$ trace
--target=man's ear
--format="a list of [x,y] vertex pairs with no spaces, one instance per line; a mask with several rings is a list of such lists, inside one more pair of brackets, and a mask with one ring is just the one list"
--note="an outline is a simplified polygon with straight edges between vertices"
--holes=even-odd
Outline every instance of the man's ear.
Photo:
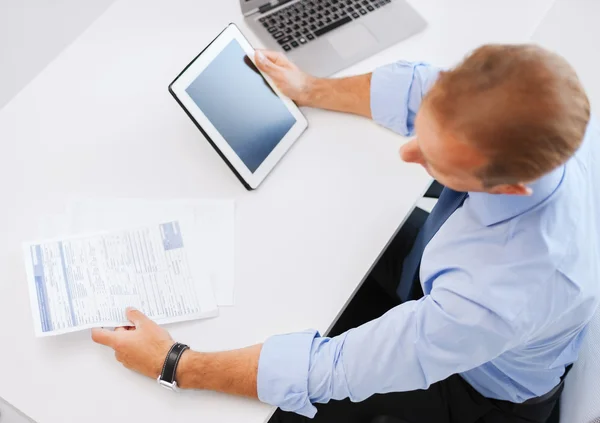
[[495,194],[515,195],[528,196],[532,194],[532,190],[523,183],[518,183],[516,184],[503,184],[497,185],[491,188],[489,192]]

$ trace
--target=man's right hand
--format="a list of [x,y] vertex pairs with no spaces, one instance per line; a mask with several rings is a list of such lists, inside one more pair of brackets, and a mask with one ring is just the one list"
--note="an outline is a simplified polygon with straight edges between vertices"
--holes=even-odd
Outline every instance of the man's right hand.
[[294,64],[285,57],[282,53],[264,50],[257,50],[255,54],[255,62],[258,68],[264,73],[269,76],[282,93],[294,101],[301,106],[306,106],[310,105],[310,99],[311,87],[314,83],[316,79],[301,70]]
[[355,114],[371,118],[370,101],[370,90],[371,74],[367,74],[344,78],[329,79],[317,78],[306,73],[301,70],[281,53],[259,49],[255,54],[255,62],[258,68],[265,74],[269,76],[282,93],[294,101],[300,106],[307,106]]

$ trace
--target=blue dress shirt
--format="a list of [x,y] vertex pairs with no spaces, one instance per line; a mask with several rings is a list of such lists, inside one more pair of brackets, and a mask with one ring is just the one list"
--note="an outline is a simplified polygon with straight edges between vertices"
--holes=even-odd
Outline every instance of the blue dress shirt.
[[[425,248],[420,266],[420,278],[425,296],[419,300],[403,303],[379,318],[334,338],[321,337],[315,330],[271,337],[263,345],[258,368],[258,394],[261,401],[311,417],[317,412],[312,404],[347,398],[359,402],[374,394],[424,389],[436,382],[458,373],[484,396],[518,403],[545,394],[558,383],[566,365],[575,361],[588,323],[596,310],[600,296],[600,185],[600,153],[600,127],[592,120],[581,148],[569,162],[531,184],[532,196],[516,196],[470,193],[461,207],[450,216]],[[412,135],[415,115],[425,92],[434,83],[439,71],[425,64],[399,62],[374,71],[372,76],[371,105],[374,120],[404,136]]]

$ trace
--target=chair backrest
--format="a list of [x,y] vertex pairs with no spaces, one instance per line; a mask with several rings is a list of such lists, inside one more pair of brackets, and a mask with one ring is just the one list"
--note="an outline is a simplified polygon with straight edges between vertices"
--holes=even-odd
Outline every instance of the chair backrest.
[[577,361],[566,378],[564,390],[561,399],[560,419],[561,423],[600,423],[600,308],[589,325],[588,331],[583,344]]

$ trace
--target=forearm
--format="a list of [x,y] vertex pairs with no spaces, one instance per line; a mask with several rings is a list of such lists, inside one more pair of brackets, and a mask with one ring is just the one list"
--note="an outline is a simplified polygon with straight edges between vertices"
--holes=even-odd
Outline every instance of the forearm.
[[237,350],[213,353],[201,353],[188,350],[182,356],[177,371],[176,379],[180,388],[209,390],[248,397],[257,398],[257,379],[258,365],[262,344],[257,345]]
[[309,85],[306,101],[302,105],[342,112],[351,113],[371,118],[370,96],[371,74],[362,75],[338,79],[327,79],[315,78]]

